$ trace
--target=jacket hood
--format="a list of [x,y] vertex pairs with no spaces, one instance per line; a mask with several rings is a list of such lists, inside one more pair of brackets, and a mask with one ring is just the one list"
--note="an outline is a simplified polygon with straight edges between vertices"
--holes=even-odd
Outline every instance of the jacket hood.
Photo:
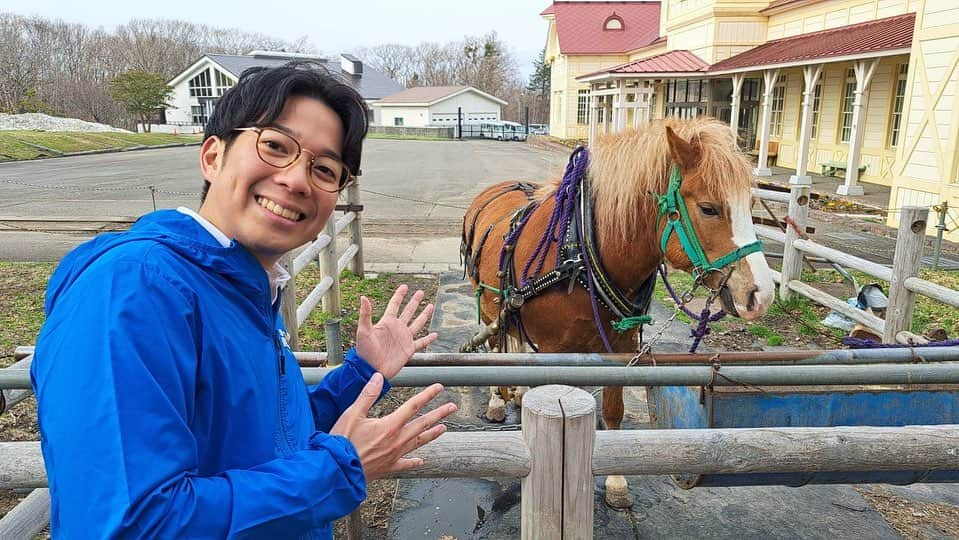
[[211,270],[249,294],[269,294],[269,277],[257,259],[245,248],[233,239],[229,247],[224,247],[192,217],[175,210],[160,210],[141,217],[128,231],[115,233],[104,233],[80,245],[63,258],[48,283],[44,310],[48,315],[55,306],[57,298],[73,284],[84,271],[106,254],[120,247],[126,247],[138,242],[151,242],[161,244],[177,255],[197,265]]

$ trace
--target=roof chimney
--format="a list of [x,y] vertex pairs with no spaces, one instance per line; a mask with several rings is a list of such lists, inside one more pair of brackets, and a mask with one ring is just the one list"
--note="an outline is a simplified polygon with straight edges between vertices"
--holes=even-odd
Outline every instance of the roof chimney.
[[349,54],[341,54],[341,69],[345,72],[356,77],[361,77],[363,73],[363,64],[361,60]]

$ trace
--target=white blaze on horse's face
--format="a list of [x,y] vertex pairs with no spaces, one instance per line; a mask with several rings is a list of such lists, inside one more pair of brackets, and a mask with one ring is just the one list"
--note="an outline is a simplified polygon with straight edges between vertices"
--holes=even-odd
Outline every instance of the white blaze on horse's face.
[[[771,271],[762,252],[750,253],[742,260],[738,262],[727,283],[739,315],[745,320],[753,320],[763,315],[774,300],[774,284]],[[733,196],[728,200],[734,242],[738,248],[757,241],[752,220],[751,203],[751,195],[748,191]]]

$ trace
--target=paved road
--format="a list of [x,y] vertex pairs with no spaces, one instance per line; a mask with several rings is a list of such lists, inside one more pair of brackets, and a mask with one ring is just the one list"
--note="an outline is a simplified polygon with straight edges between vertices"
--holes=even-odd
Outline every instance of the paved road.
[[[364,218],[375,237],[390,237],[397,233],[396,223],[406,223],[404,236],[427,237],[458,237],[458,222],[472,198],[487,185],[506,179],[541,180],[560,176],[567,157],[562,154],[536,149],[523,144],[491,141],[420,141],[368,140],[365,145],[361,196],[365,209]],[[155,186],[156,207],[198,206],[202,180],[197,169],[198,147],[190,147],[72,157],[0,164],[0,217],[78,217],[88,219],[141,215],[154,209],[150,186]],[[79,235],[27,233],[8,229],[0,232],[0,260],[55,260],[84,237]],[[455,249],[449,258],[456,259]]]

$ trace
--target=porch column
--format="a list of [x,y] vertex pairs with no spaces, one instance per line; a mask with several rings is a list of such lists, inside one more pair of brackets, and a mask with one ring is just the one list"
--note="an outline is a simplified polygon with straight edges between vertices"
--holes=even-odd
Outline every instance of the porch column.
[[856,75],[856,89],[854,95],[853,114],[844,184],[837,186],[837,194],[844,195],[863,195],[863,188],[858,184],[859,168],[861,153],[862,137],[865,115],[865,107],[868,100],[868,91],[871,80],[879,63],[879,58],[866,61],[855,61],[854,66],[854,71]]
[[731,114],[730,127],[738,142],[738,127],[740,112],[741,92],[745,76],[744,74],[732,74]]
[[648,81],[647,84],[648,93],[647,94],[647,122],[652,122],[654,119],[654,113],[655,115],[654,107],[655,85],[655,81]]
[[590,93],[588,97],[588,146],[592,147],[596,139],[597,119],[596,109],[597,105],[597,100],[594,91],[593,85],[590,85]]
[[815,88],[822,73],[822,64],[810,66],[804,66],[804,84],[801,122],[796,173],[790,177],[789,184],[802,185],[811,185],[812,181],[807,171],[808,167],[808,157],[811,137],[813,109]]
[[778,78],[779,70],[765,70],[763,73],[764,81],[762,114],[760,131],[759,154],[756,168],[754,170],[755,176],[771,176],[771,170],[767,167],[768,157],[768,144],[770,135],[771,113],[771,99],[774,87]]
[[603,95],[604,105],[604,126],[603,133],[606,134],[612,133],[611,132],[614,108],[611,95]]
[[628,106],[626,99],[626,82],[622,79],[618,81],[619,93],[617,98],[618,108],[616,131],[622,131],[625,129]]

